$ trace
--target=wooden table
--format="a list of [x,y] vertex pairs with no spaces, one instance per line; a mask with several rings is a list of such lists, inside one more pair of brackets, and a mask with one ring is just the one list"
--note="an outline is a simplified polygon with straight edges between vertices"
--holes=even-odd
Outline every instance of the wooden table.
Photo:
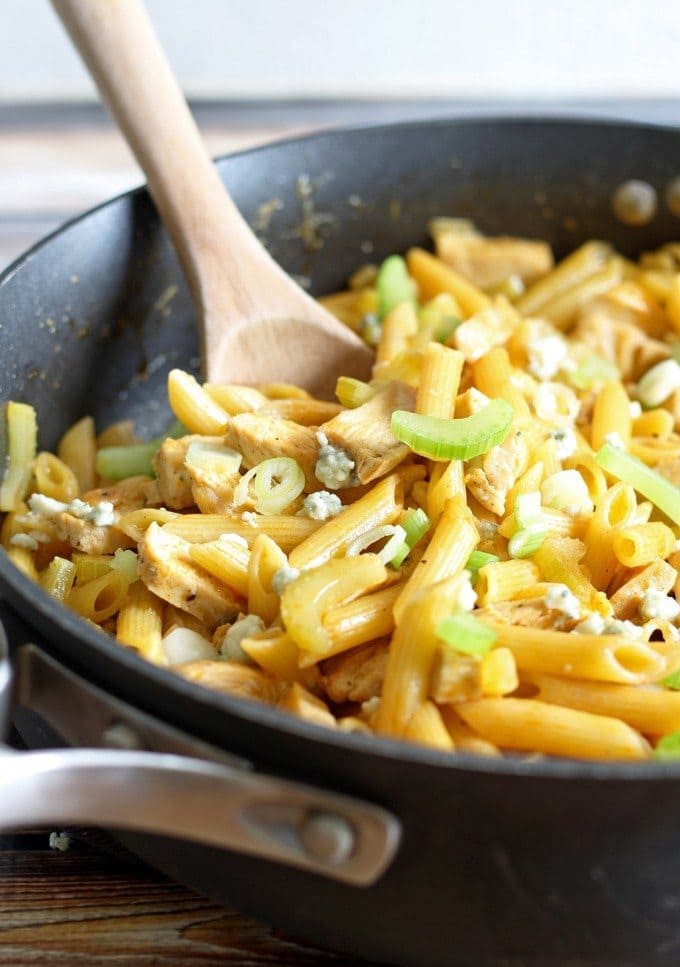
[[33,965],[124,965],[128,967],[168,967],[172,965],[228,965],[247,967],[284,965],[291,967],[370,965],[351,958],[299,945],[293,939],[190,892],[130,856],[108,854],[101,846],[105,838],[95,834],[97,850],[80,839],[74,840],[64,853],[48,848],[48,831],[21,836],[0,838],[0,963],[9,967]]

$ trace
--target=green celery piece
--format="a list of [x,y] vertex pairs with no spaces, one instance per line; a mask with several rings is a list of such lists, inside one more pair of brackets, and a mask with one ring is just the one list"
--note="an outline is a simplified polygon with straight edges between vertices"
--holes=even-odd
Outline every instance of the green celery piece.
[[395,411],[392,416],[391,427],[393,435],[416,453],[433,460],[446,461],[454,459],[467,460],[485,453],[490,449],[504,440],[513,420],[514,412],[510,403],[502,399],[493,399],[483,409],[465,418],[451,420],[404,411]]
[[444,618],[436,628],[436,636],[462,654],[482,656],[488,653],[497,637],[495,632],[486,626],[471,614],[466,612],[457,612]]
[[376,285],[378,304],[378,315],[382,319],[396,306],[404,302],[415,303],[415,285],[408,272],[405,260],[400,255],[391,255],[384,260],[379,269],[376,281]]

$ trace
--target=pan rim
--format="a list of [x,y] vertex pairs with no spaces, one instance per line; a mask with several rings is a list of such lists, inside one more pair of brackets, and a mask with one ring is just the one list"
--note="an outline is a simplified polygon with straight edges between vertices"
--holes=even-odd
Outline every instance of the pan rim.
[[[186,680],[170,670],[154,665],[88,626],[79,616],[51,597],[17,569],[4,552],[0,556],[0,580],[6,603],[27,621],[32,632],[36,629],[29,612],[37,613],[42,622],[115,663],[139,685],[148,683],[177,699],[176,708],[187,702],[217,715],[227,712],[245,722],[294,739],[301,739],[321,748],[333,748],[383,759],[480,775],[535,778],[548,780],[635,781],[677,780],[680,776],[680,763],[645,762],[616,762],[537,758],[489,758],[474,754],[443,752],[382,736],[340,732],[323,728],[266,705],[216,692]],[[351,136],[354,132],[411,131],[419,129],[486,124],[507,127],[604,127],[632,131],[680,132],[679,125],[580,115],[467,115],[461,116],[426,118],[388,123],[371,123],[342,126],[277,140],[215,157],[216,163],[259,153],[289,145]],[[143,184],[119,194],[67,220],[12,261],[0,274],[0,286],[4,285],[41,250],[72,227],[110,207],[135,197],[148,194]],[[176,715],[170,714],[166,717],[181,728],[192,730]],[[97,683],[126,698],[119,690],[99,679]],[[97,675],[88,666],[88,676],[96,681]],[[143,704],[137,696],[132,702],[143,709]],[[5,592],[9,588],[21,607]]]

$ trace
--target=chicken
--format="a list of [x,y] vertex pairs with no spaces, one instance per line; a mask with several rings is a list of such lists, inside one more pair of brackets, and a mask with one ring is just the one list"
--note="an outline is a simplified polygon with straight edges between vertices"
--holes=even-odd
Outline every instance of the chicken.
[[287,456],[295,460],[301,467],[305,476],[307,490],[315,491],[319,489],[319,483],[314,474],[314,469],[318,455],[319,445],[313,428],[300,426],[288,420],[279,417],[254,413],[242,413],[232,417],[226,429],[223,442],[243,455],[243,465],[247,468],[252,468],[264,460],[272,457]]
[[437,256],[474,284],[483,289],[488,289],[499,285],[512,276],[519,276],[525,284],[530,284],[548,273],[553,267],[553,255],[550,247],[546,242],[509,237],[487,237],[456,232],[442,232],[437,235],[436,244]]
[[546,607],[543,597],[496,603],[488,605],[475,611],[475,616],[493,622],[533,628],[553,628],[555,623],[555,613]]
[[[670,355],[670,346],[647,333],[642,325],[639,313],[610,292],[588,303],[578,316],[572,335],[573,339],[586,344],[597,354],[615,363],[624,381],[637,381],[649,368]],[[652,332],[657,333],[656,324],[650,323]],[[651,314],[650,319],[655,320],[656,316]]]
[[502,444],[492,447],[488,453],[469,462],[465,477],[465,483],[473,496],[487,509],[498,516],[504,513],[507,494],[527,466],[528,460],[528,448],[521,431],[513,431]]
[[194,442],[214,443],[218,444],[222,442],[221,437],[209,437],[198,435],[188,435],[177,439],[167,438],[154,456],[153,464],[157,477],[157,482],[163,505],[171,509],[181,510],[191,507],[195,502],[192,490],[192,475],[184,463],[189,446]]
[[68,511],[58,514],[56,519],[59,535],[70,543],[73,548],[88,554],[110,554],[119,548],[125,549],[134,547],[134,540],[115,526],[115,522],[123,514],[155,504],[157,496],[153,480],[145,476],[137,476],[84,493],[81,500],[93,507],[104,502],[110,502],[113,506],[114,524],[106,526],[100,526]]
[[653,589],[666,594],[674,587],[678,574],[674,567],[662,560],[657,560],[647,566],[619,588],[610,598],[614,611],[615,618],[622,620],[638,620],[640,613],[640,605],[646,592]]
[[385,475],[407,457],[411,452],[407,446],[398,442],[391,431],[391,418],[395,410],[413,410],[415,403],[415,389],[397,380],[390,382],[367,402],[358,407],[344,411],[321,426],[319,432],[324,434],[330,445],[344,451],[354,463],[354,472],[360,483],[365,484]]
[[663,456],[656,464],[654,468],[657,472],[676,486],[680,486],[680,456],[675,455]]
[[362,702],[381,694],[388,654],[388,644],[382,641],[366,644],[325,660],[321,665],[322,684],[330,700],[336,703],[355,702]]
[[192,615],[212,630],[219,624],[234,618],[246,605],[232,589],[218,580],[193,562],[190,553],[190,543],[160,527],[155,523],[151,523],[138,545],[140,578],[152,592],[167,602]]
[[201,659],[174,666],[173,670],[192,682],[241,698],[256,699],[272,705],[277,700],[277,684],[263,672],[248,666],[232,662],[207,659]]

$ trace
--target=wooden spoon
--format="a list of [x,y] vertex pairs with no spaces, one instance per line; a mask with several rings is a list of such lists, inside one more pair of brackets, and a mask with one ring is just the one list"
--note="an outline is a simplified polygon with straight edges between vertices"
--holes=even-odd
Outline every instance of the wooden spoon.
[[267,253],[236,208],[207,153],[195,123],[140,0],[53,0],[53,4],[147,177],[149,191],[175,244],[195,302],[201,338],[203,375],[208,381],[252,384],[281,381],[298,384],[321,396],[332,397],[337,376],[345,374],[367,379],[373,355],[365,344],[292,281]]

